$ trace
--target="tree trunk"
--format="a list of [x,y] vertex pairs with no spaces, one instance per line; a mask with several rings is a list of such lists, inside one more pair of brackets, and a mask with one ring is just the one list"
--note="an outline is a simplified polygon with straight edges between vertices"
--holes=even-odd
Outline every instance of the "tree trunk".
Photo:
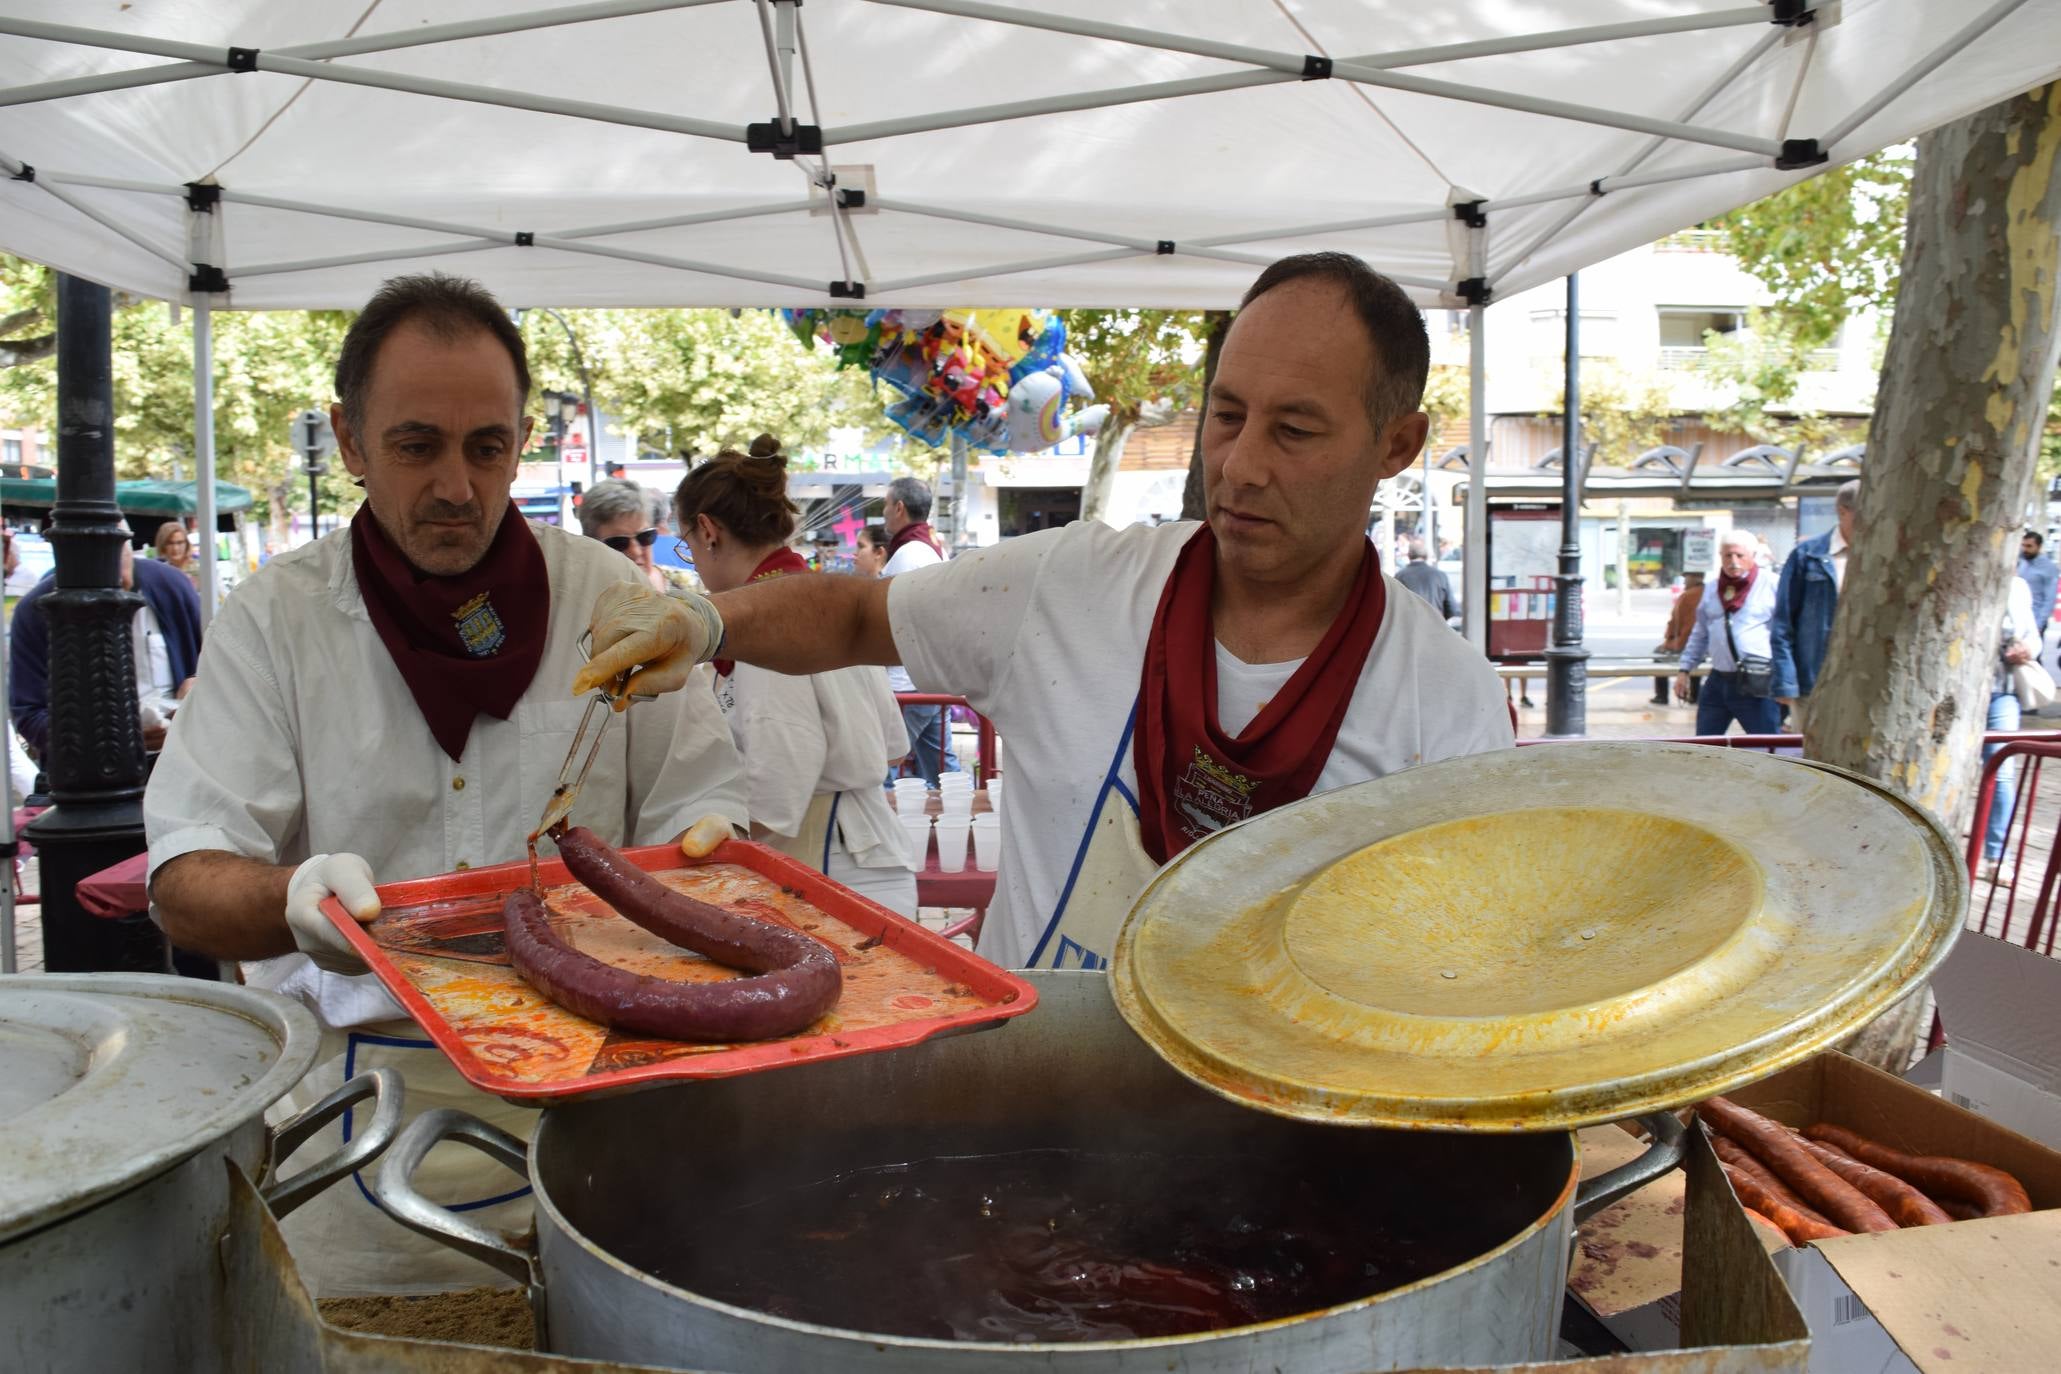
[[1204,499],[1203,459],[1203,424],[1208,414],[1208,392],[1217,368],[1222,344],[1231,320],[1231,311],[1210,312],[1210,327],[1206,342],[1202,396],[1198,405],[1196,432],[1183,494],[1182,520],[1203,520],[1207,515]]
[[1107,514],[1124,447],[1136,425],[1134,420],[1123,418],[1113,411],[1097,435],[1095,448],[1081,494],[1081,519],[1108,521]]
[[[1969,822],[2002,620],[2061,338],[2057,331],[2057,238],[2061,217],[2061,82],[1979,112],[1920,138],[1894,320],[1871,424],[1856,540],[1843,581],[1827,660],[1810,702],[1806,754],[1886,782],[1929,808],[1958,836]],[[1896,1071],[1906,1066],[1920,1025],[1922,994],[1889,1011],[1850,1045],[1853,1052]]]

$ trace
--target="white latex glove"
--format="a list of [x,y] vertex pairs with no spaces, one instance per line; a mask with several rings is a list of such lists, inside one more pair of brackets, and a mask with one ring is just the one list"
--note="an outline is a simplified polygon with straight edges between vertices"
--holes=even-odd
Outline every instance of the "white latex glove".
[[573,694],[578,697],[606,685],[627,670],[642,667],[628,679],[625,697],[617,700],[616,709],[625,709],[628,695],[655,695],[684,686],[693,667],[714,657],[724,635],[720,616],[708,598],[690,593],[675,597],[659,593],[644,583],[614,582],[598,595],[590,615],[591,659],[574,678]]
[[723,843],[735,836],[735,828],[731,818],[712,812],[698,820],[683,833],[679,842],[683,855],[690,860],[704,859]]
[[359,923],[368,923],[379,915],[381,909],[368,861],[353,853],[315,855],[297,867],[288,884],[285,914],[296,947],[326,971],[349,974],[363,973],[366,967],[358,953],[319,907],[332,894]]

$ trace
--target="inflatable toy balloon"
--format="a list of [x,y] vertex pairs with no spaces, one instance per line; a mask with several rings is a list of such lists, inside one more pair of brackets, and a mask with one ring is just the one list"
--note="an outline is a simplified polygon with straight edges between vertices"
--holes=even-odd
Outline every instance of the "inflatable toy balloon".
[[1056,360],[1063,381],[1070,399],[1091,402],[1095,400],[1095,392],[1076,358],[1072,354],[1061,353]]
[[1050,371],[1037,373],[1018,379],[1011,387],[1008,398],[1008,441],[1010,449],[1020,452],[1037,452],[1053,446],[1065,436],[1064,384]]
[[1070,423],[1073,433],[1080,435],[1091,435],[1099,433],[1106,422],[1110,412],[1110,407],[1104,403],[1086,407],[1070,416]]

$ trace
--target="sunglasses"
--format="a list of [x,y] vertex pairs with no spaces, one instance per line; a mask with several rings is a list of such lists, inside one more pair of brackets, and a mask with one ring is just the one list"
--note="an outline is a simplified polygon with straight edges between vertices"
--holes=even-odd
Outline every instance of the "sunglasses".
[[612,549],[620,553],[626,553],[633,540],[639,545],[649,547],[654,543],[658,535],[657,527],[650,527],[640,531],[634,535],[619,535],[606,537],[602,542]]

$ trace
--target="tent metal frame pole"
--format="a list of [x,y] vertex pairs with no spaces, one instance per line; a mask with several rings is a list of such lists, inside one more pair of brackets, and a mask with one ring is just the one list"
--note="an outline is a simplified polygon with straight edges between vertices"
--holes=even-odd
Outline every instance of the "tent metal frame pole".
[[1137,256],[1152,256],[1150,251],[1143,252],[1127,248],[1113,248],[1103,251],[952,271],[872,283],[869,289],[873,294],[883,294],[984,277],[1019,274],[1070,266],[1087,265]]
[[820,295],[824,292],[825,281],[819,278],[804,278],[751,270],[542,234],[537,234],[532,241],[536,247],[617,259],[673,269],[804,290]]
[[[746,142],[746,130],[741,126],[591,102],[544,96],[440,79],[287,56],[283,50],[257,50],[251,59],[255,70],[312,79],[549,114],[737,143]],[[181,42],[0,17],[0,33],[212,63],[228,70],[228,50]]]
[[1760,155],[1747,154],[1692,166],[1641,174],[1605,176],[1590,182],[1483,202],[1481,209],[1485,211],[1507,211],[1529,206],[1594,197],[1613,192],[1641,187],[1763,169],[1769,165],[1769,159]]
[[1451,205],[1444,205],[1432,210],[1415,211],[1375,217],[1290,226],[1277,226],[1259,230],[1241,231],[1182,241],[1197,246],[1216,246],[1337,233],[1356,232],[1421,223],[1444,221],[1452,218]]
[[[1672,121],[1405,74],[1358,62],[1333,62],[1329,75],[1334,79],[1566,119],[1772,156],[1780,155],[1780,143],[1771,140]],[[876,3],[1007,23],[1234,62],[1303,78],[1306,71],[1307,55],[1186,37],[1149,29],[1040,14],[968,0],[872,0]],[[1726,11],[1715,16],[1729,23],[1743,22],[1740,11]],[[1753,22],[1766,22],[1766,13],[1755,11]],[[1620,27],[1636,30],[1637,23]]]
[[466,225],[433,219],[351,207],[322,205],[290,199],[240,191],[225,186],[220,193],[222,201],[290,212],[317,214],[333,218],[430,231],[483,240],[505,245],[515,243],[515,231],[479,226]]
[[[32,183],[56,200],[140,249],[176,268],[183,276],[188,270],[188,263],[180,255],[154,243],[62,189],[37,173]],[[0,152],[0,169],[10,177],[20,176],[28,165]]]
[[39,167],[36,174],[39,181],[46,180],[63,185],[146,194],[184,197],[187,193],[186,187],[178,184],[145,182],[128,179],[108,178],[76,173],[47,171]]
[[1828,150],[1834,148],[1889,104],[2024,4],[2025,0],[2000,0],[1975,18],[1833,127],[1821,140],[1821,146]]
[[1160,242],[1174,242],[1173,254],[1261,266],[1270,265],[1274,258],[1263,254],[1228,252],[1201,245],[1046,224],[1032,221],[891,198],[877,198],[870,203],[883,210],[945,220],[1126,247],[1142,253],[1158,253]]
[[203,545],[200,570],[200,623],[204,631],[214,616],[218,595],[219,568],[216,556],[215,445],[213,423],[212,350],[212,304],[206,295],[196,294],[193,303],[194,451],[196,474],[196,543]]
[[[970,0],[873,0],[873,3],[1016,25],[1241,63],[1302,76],[1305,56],[1130,26],[1051,15]],[[1757,7],[1623,23],[1410,50],[1376,59],[1392,65],[1416,65],[1661,34],[1769,22],[1766,9]]]
[[341,255],[303,260],[256,264],[227,270],[225,275],[233,282],[249,278],[364,264],[403,261],[486,251],[513,246],[505,242],[472,241],[453,244],[423,245],[402,249]]
[[[1783,40],[1783,30],[1772,28],[1737,58],[1684,107],[1680,119],[1694,119],[1714,99],[1742,76]],[[1600,197],[1588,197],[1570,207],[1566,214],[1533,239],[1487,282],[1492,289],[1589,210]],[[1621,164],[1614,176],[1621,177],[1629,175],[1667,144],[1668,140],[1655,137]]]
[[781,50],[776,36],[772,12],[772,0],[754,0],[764,43],[776,107],[777,122],[783,135],[792,133],[795,123],[789,90],[789,74],[783,72]]
[[[599,3],[536,11],[290,46],[275,50],[284,56],[316,60],[372,54],[415,47],[707,5],[723,0],[605,0]],[[130,71],[92,75],[0,90],[1,107],[233,73],[223,54]],[[32,35],[89,46],[108,46],[79,37]]]
[[[1469,306],[1469,419],[1468,472],[1463,551],[1463,629],[1468,643],[1486,655],[1486,627],[1488,604],[1487,559],[1487,493],[1489,440],[1486,407],[1486,302],[1477,297]],[[1470,275],[1482,276],[1487,258],[1486,225],[1468,228]]]

